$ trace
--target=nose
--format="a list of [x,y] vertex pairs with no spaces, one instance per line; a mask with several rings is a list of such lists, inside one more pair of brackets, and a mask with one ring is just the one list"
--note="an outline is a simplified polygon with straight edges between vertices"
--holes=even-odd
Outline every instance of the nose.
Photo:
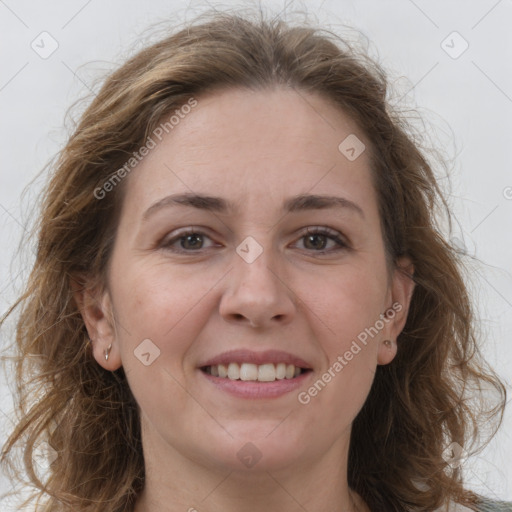
[[226,287],[221,300],[218,313],[227,321],[243,324],[253,327],[266,328],[278,325],[285,325],[292,320],[296,312],[296,298],[289,281],[281,266],[277,266],[270,250],[265,249],[258,258],[250,263],[246,261],[235,252],[233,259],[233,269],[227,274]]

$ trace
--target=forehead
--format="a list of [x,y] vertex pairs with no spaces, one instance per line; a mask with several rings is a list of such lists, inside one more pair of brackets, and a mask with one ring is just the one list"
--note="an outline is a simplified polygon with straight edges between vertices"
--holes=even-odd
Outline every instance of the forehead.
[[197,105],[186,114],[182,114],[160,139],[153,137],[155,146],[136,167],[130,176],[125,199],[136,206],[142,206],[171,192],[189,192],[208,193],[215,188],[216,194],[228,197],[233,205],[241,209],[251,201],[277,199],[300,193],[332,193],[336,188],[360,200],[372,192],[369,164],[369,143],[355,122],[339,108],[320,96],[293,89],[278,88],[273,90],[224,90],[197,97]]

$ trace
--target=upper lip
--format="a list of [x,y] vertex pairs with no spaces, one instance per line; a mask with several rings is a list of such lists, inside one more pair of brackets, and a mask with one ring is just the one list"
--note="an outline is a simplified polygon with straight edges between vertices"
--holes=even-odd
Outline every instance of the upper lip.
[[222,353],[200,364],[199,367],[212,366],[222,364],[226,365],[233,362],[238,364],[249,363],[260,365],[268,363],[272,363],[276,364],[281,363],[292,364],[297,367],[305,369],[312,369],[310,364],[293,354],[277,350],[269,350],[258,352],[246,349],[237,349]]

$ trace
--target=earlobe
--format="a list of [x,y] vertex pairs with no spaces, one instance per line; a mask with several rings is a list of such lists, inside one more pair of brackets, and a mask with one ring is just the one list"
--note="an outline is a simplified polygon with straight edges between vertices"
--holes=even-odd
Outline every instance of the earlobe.
[[392,280],[390,291],[390,305],[386,317],[388,318],[378,350],[378,364],[389,364],[395,357],[398,349],[397,342],[397,338],[402,331],[406,323],[415,285],[413,278],[414,272],[414,267],[409,257],[402,257],[397,261]]
[[88,333],[92,347],[92,353],[97,362],[104,368],[111,371],[118,369],[121,365],[120,353],[117,349],[113,311],[109,292],[97,283],[93,284],[90,279],[75,276],[70,281],[73,292],[73,296],[80,312]]
[[415,287],[415,283],[413,279],[414,271],[414,267],[409,257],[402,257],[397,261],[394,273],[392,287],[392,299],[393,309],[397,310],[391,323],[392,327],[390,334],[391,338],[396,340],[398,336],[405,326],[413,293]]
[[396,341],[390,339],[386,339],[380,343],[378,350],[378,365],[384,365],[388,364],[395,358],[397,351],[397,346]]

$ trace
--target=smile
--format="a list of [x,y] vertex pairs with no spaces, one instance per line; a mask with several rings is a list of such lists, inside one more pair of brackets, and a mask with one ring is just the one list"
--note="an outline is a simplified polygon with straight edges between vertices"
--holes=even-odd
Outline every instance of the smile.
[[228,364],[221,364],[202,367],[201,370],[211,376],[233,380],[268,382],[272,382],[277,380],[290,379],[296,378],[310,369],[301,368],[292,364],[280,363],[268,363],[259,365],[251,363],[240,363],[232,362]]

